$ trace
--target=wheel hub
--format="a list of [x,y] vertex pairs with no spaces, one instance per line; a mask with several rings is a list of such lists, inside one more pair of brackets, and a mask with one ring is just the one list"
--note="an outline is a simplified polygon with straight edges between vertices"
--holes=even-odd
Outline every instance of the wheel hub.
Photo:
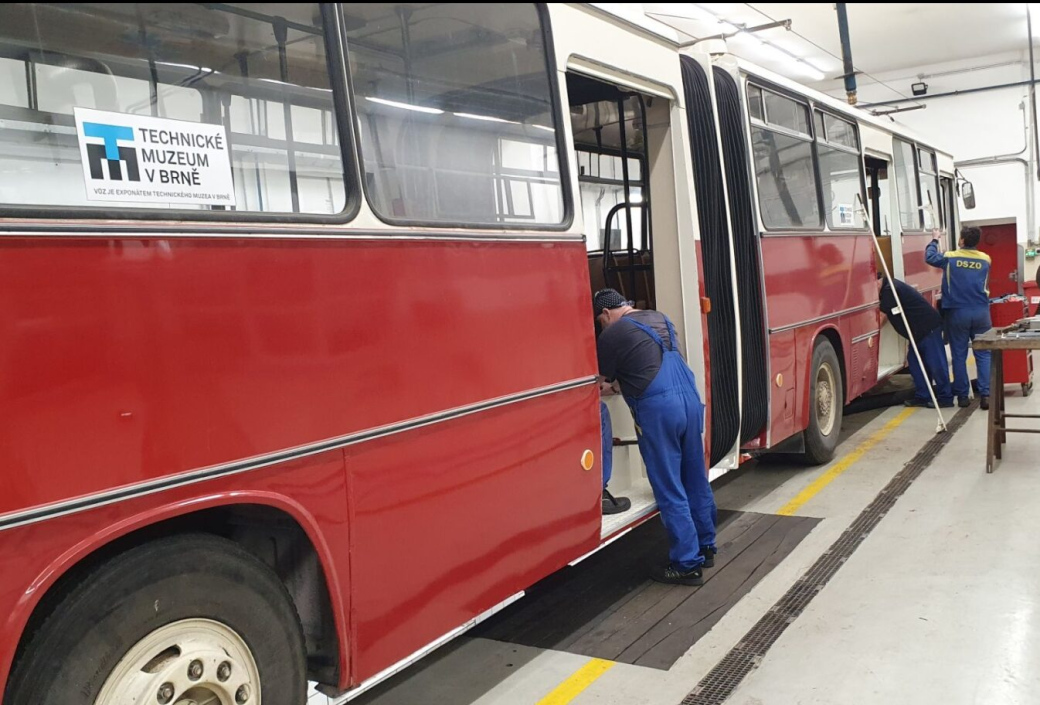
[[258,668],[250,650],[238,634],[225,625],[207,619],[188,619],[166,625],[148,635],[130,649],[109,676],[93,705],[261,705],[261,695]]
[[820,366],[816,381],[816,407],[817,425],[822,435],[829,435],[833,430],[835,422],[835,379],[830,366],[825,364]]

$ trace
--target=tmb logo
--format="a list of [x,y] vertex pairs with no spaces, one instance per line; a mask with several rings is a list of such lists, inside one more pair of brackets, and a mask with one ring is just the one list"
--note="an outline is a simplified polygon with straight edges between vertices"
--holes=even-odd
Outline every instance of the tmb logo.
[[91,179],[104,180],[105,176],[102,164],[107,162],[109,178],[114,181],[123,181],[123,166],[125,162],[127,181],[140,181],[140,176],[137,157],[137,151],[134,147],[118,145],[119,141],[134,142],[134,133],[132,127],[90,122],[83,122],[84,137],[100,139],[102,143],[86,143],[88,159]]

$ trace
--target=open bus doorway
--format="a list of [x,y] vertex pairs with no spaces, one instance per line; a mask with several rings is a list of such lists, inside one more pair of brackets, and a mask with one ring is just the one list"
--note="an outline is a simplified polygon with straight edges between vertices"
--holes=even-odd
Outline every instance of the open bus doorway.
[[[653,158],[649,125],[661,125],[657,139],[668,136],[668,101],[577,74],[567,73],[567,87],[589,268],[591,292],[610,287],[617,290],[638,309],[658,309],[654,259],[654,223],[651,193],[651,175],[655,168],[672,170],[671,164],[663,165]],[[604,398],[610,413],[614,440],[612,475],[607,489],[615,496],[629,497],[632,507],[624,513],[604,516],[602,535],[606,537],[655,509],[653,495],[636,442],[635,426],[629,408],[620,396]],[[676,321],[678,312],[664,311]]]
[[[902,246],[898,224],[898,214],[892,213],[893,194],[891,190],[893,182],[890,178],[890,161],[872,156],[866,156],[865,161],[868,196],[870,203],[871,226],[877,238],[882,255],[892,277],[900,280],[903,275]],[[905,364],[907,344],[884,317],[880,316],[880,343],[878,373],[880,379],[902,369]],[[875,251],[875,263],[877,272],[881,274],[885,271]]]

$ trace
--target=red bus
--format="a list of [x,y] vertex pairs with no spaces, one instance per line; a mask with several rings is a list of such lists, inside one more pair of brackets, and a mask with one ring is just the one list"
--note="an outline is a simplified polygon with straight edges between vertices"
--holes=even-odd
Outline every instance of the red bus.
[[[713,67],[712,104],[717,112],[722,156],[717,173],[711,173],[712,159],[693,160],[698,190],[713,180],[726,199],[698,197],[702,243],[706,243],[729,222],[730,249],[704,247],[705,283],[713,301],[733,300],[735,315],[730,325],[707,319],[714,394],[723,392],[718,376],[720,364],[739,358],[740,375],[732,374],[725,393],[740,400],[739,428],[731,413],[716,414],[712,426],[713,465],[735,444],[748,451],[771,450],[800,453],[815,464],[832,459],[844,405],[905,366],[907,344],[877,311],[878,247],[892,275],[913,285],[937,306],[941,297],[941,273],[925,264],[924,250],[936,235],[955,247],[957,178],[952,158],[895,123],[875,117],[770,72],[729,57],[719,57]],[[713,128],[707,108],[688,115],[700,130],[691,138],[695,151]],[[708,80],[698,77],[693,59],[684,58],[687,89],[699,85],[707,107]],[[705,203],[719,212],[706,219]]]
[[708,406],[712,478],[738,465],[742,452],[793,447],[820,462],[834,450],[843,406],[885,374],[866,211],[888,235],[895,269],[925,288],[936,284],[915,260],[924,202],[952,192],[949,157],[826,98],[724,58],[679,55],[677,43],[587,7],[529,4],[14,4],[0,9],[0,615],[0,685],[4,705],[82,703],[301,702],[308,679],[329,693],[357,694],[518,597],[533,583],[617,538],[656,511],[625,409],[612,407],[618,444],[611,488],[634,499],[630,512],[601,518],[600,441],[591,291],[607,284],[672,318]]

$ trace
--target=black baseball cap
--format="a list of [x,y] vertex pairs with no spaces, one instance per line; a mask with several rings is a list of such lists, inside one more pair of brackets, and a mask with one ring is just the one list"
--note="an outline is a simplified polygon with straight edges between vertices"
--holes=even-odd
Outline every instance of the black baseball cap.
[[613,309],[632,305],[631,301],[626,300],[624,296],[614,289],[607,288],[597,291],[593,296],[594,316],[598,317],[604,310]]

